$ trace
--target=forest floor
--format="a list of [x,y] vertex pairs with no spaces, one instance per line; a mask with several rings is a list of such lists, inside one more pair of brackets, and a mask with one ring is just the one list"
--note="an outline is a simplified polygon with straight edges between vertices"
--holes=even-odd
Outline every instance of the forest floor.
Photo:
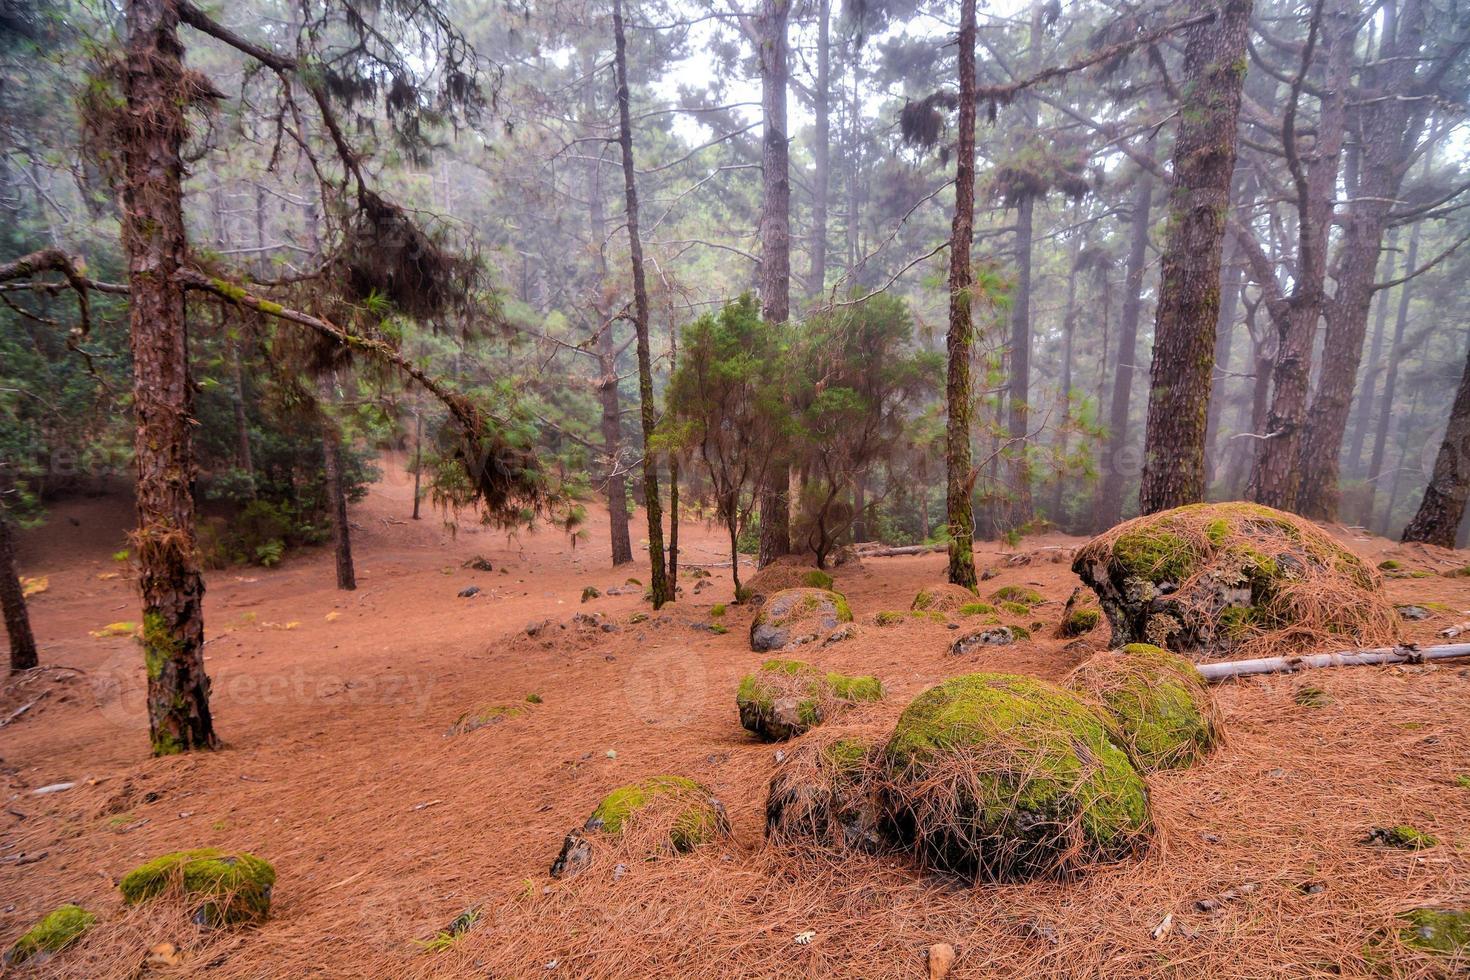
[[[778,750],[741,730],[733,701],[738,679],[766,658],[748,648],[749,609],[730,606],[725,636],[707,631],[713,605],[733,598],[726,566],[700,590],[685,576],[681,601],[637,625],[642,589],[580,603],[585,585],[606,592],[647,567],[609,567],[605,513],[594,511],[586,542],[549,530],[513,537],[467,525],[451,536],[434,513],[408,522],[410,489],[394,479],[352,509],[359,590],[337,592],[328,550],[293,554],[277,569],[235,568],[208,574],[206,657],[222,751],[149,759],[141,656],[131,638],[91,636],[109,623],[138,619],[136,591],[112,553],[125,546],[132,504],[116,497],[64,502],[22,542],[22,572],[50,581],[31,606],[44,663],[71,669],[41,671],[0,691],[0,719],[35,701],[0,732],[0,941],[8,944],[40,915],[70,899],[100,914],[101,923],[78,945],[32,971],[42,976],[379,977],[926,976],[925,950],[943,941],[959,952],[951,976],[1428,976],[1447,968],[1396,943],[1397,914],[1414,906],[1470,904],[1470,668],[1466,664],[1340,669],[1230,683],[1217,688],[1229,741],[1198,768],[1149,777],[1161,838],[1146,856],[1071,881],[972,887],[920,872],[898,857],[786,854],[763,844],[764,799]],[[798,654],[827,668],[879,675],[890,694],[851,723],[889,727],[910,698],[946,676],[985,668],[1058,678],[1107,639],[1105,626],[1079,645],[1052,635],[1076,579],[1065,562],[1009,566],[997,547],[981,545],[977,561],[1000,572],[984,589],[1022,583],[1046,595],[1033,641],[952,658],[946,624],[917,620],[882,630],[868,623],[876,611],[907,608],[917,589],[942,578],[944,555],[874,559],[835,574],[861,625],[856,640]],[[667,771],[705,782],[730,810],[733,838],[684,857],[614,867],[602,858],[575,880],[553,881],[547,871],[563,839],[613,786]],[[279,872],[270,919],[258,929],[201,933],[178,911],[123,907],[115,880],[158,853],[204,846],[259,854]],[[1431,605],[1431,619],[1406,625],[1406,637],[1425,643],[1470,609],[1470,579],[1437,576],[1386,581],[1393,600]],[[1348,545],[1376,561],[1391,553],[1429,571],[1470,561],[1465,554],[1411,552],[1337,531]],[[691,522],[680,530],[685,564],[725,561],[723,531]],[[1409,852],[1363,844],[1371,828],[1404,824],[1432,833],[1439,845]],[[460,714],[490,704],[525,709],[468,734],[446,735]],[[528,637],[526,624],[586,612],[603,614],[619,631],[553,627]],[[448,950],[420,944],[472,905],[482,917]],[[1055,535],[1026,539],[1020,550],[1074,547],[1079,540]],[[1293,695],[1306,682],[1327,692],[1324,706],[1299,705]],[[490,559],[493,572],[464,567],[476,555]]]

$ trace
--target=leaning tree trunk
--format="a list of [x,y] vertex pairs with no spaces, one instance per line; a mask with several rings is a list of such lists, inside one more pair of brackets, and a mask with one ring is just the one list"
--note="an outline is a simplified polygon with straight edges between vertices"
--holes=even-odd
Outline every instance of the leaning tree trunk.
[[[762,0],[758,29],[764,129],[762,158],[763,180],[763,200],[759,231],[761,245],[760,286],[763,318],[777,324],[788,321],[790,298],[790,204],[789,153],[787,127],[788,27],[791,0]],[[773,458],[762,492],[759,561],[762,566],[791,552],[789,484],[790,461],[782,453]]]
[[324,374],[318,381],[318,401],[324,465],[324,485],[326,493],[328,518],[332,527],[337,586],[339,590],[353,591],[356,587],[342,459],[342,441],[340,429],[329,408],[335,399],[335,380],[330,374]]
[[128,0],[124,132],[116,149],[122,157],[121,233],[128,264],[130,340],[133,361],[138,528],[134,535],[143,608],[143,639],[150,735],[155,756],[216,746],[203,653],[203,582],[198,563],[191,481],[195,473],[191,442],[193,382],[189,375],[183,291],[176,276],[186,252],[181,183],[183,172],[180,150],[186,131],[186,93],[176,5],[170,0]]
[[[1226,0],[1213,20],[1188,28],[1183,69],[1185,91],[1175,143],[1170,211],[1157,310],[1140,504],[1142,514],[1204,500],[1206,409],[1211,393],[1215,334],[1219,310],[1219,269],[1236,149],[1237,120],[1246,65],[1245,54],[1252,0]],[[1213,6],[1204,0],[1193,0],[1190,8],[1198,12]]]
[[973,589],[978,584],[973,555],[974,519],[970,494],[974,481],[970,441],[971,380],[970,363],[973,330],[972,305],[973,272],[971,262],[974,205],[976,0],[961,0],[961,20],[958,55],[959,93],[955,208],[950,245],[947,398],[946,460],[947,468],[947,513],[949,540],[948,580],[954,584]]
[[1459,526],[1465,514],[1467,500],[1470,496],[1470,353],[1467,360],[1432,475],[1417,513],[1405,528],[1402,538],[1403,542],[1421,542],[1453,548]]
[[627,75],[626,47],[621,0],[613,0],[613,19],[615,34],[615,67],[619,121],[619,139],[624,176],[627,230],[629,239],[634,298],[634,319],[639,372],[640,410],[644,447],[642,464],[646,513],[648,524],[651,598],[655,609],[674,599],[674,593],[666,573],[656,456],[653,447],[656,426],[649,332],[649,307],[639,225],[639,213],[631,130],[630,97]]
[[0,511],[0,609],[3,613],[10,648],[9,665],[12,673],[35,668],[38,664],[37,647],[30,624],[22,585],[19,580],[16,564],[14,528],[8,517]]
[[1152,170],[1145,169],[1138,175],[1130,222],[1130,246],[1126,267],[1124,294],[1109,420],[1109,436],[1102,480],[1095,512],[1095,530],[1102,531],[1118,523],[1121,518],[1128,428],[1137,346],[1137,336],[1141,312],[1150,223],[1150,210],[1154,181]]

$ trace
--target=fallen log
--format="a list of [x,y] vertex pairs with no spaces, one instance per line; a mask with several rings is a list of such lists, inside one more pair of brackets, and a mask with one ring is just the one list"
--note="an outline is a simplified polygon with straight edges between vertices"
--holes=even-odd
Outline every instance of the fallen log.
[[1308,669],[1343,666],[1417,663],[1470,656],[1470,642],[1421,648],[1410,646],[1388,647],[1356,651],[1352,650],[1295,656],[1273,657],[1200,664],[1196,667],[1204,678],[1212,683],[1235,677],[1274,673],[1288,673]]
[[938,552],[947,550],[947,545],[920,545],[868,548],[859,547],[854,549],[859,558],[906,556]]

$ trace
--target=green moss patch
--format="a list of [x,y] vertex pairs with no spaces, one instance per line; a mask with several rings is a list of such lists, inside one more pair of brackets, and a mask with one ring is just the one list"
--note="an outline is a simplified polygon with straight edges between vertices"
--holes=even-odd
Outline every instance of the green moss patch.
[[196,910],[195,917],[200,923],[214,926],[260,922],[268,915],[276,873],[269,862],[250,854],[228,854],[212,848],[173,852],[156,858],[126,874],[118,884],[124,900],[131,905],[176,890],[192,901],[203,900]]
[[1128,750],[1138,768],[1145,772],[1186,767],[1203,757],[1221,738],[1219,715],[1206,683],[1192,664],[1157,647],[1144,644],[1132,644],[1117,652],[1101,653],[1079,666],[1069,677],[1068,686],[1101,708],[1117,740]]
[[910,610],[918,612],[936,612],[941,613],[957,611],[964,606],[974,603],[977,599],[975,593],[968,589],[951,583],[942,583],[919,590],[911,604]]
[[1045,601],[1042,595],[1034,590],[1020,586],[1011,585],[1001,587],[992,593],[992,598],[996,601],[1003,604],[1008,603],[1020,605],[1027,608],[1041,604]]
[[963,616],[993,616],[996,612],[996,606],[983,602],[971,602],[963,605],[958,609],[959,614]]
[[638,825],[649,825],[665,838],[674,851],[684,853],[730,832],[728,822],[723,806],[705,787],[693,780],[683,776],[659,775],[615,789],[603,798],[586,823],[584,829],[601,831],[613,835],[623,835]]
[[1420,850],[1436,846],[1439,842],[1435,837],[1410,825],[1400,825],[1396,826],[1373,828],[1364,840],[1365,843],[1408,850]]
[[1423,951],[1456,957],[1470,956],[1470,910],[1426,907],[1411,910],[1400,917],[1407,923],[1400,931],[1400,936],[1405,943],[1412,947]]
[[65,904],[44,916],[14,943],[6,953],[4,959],[5,965],[19,965],[35,958],[48,956],[61,951],[76,940],[95,923],[97,917],[76,904]]
[[936,866],[992,881],[1073,872],[1090,863],[1121,858],[1144,847],[1153,830],[1147,789],[1125,751],[1114,740],[1102,717],[1073,693],[1047,682],[1014,675],[980,673],[953,678],[921,694],[905,710],[884,750],[892,798],[890,818],[898,838]]
[[1064,637],[1077,637],[1093,630],[1101,622],[1102,616],[1100,610],[1091,608],[1073,609],[1064,616],[1058,628],[1059,634]]
[[856,703],[882,699],[883,689],[877,678],[869,676],[848,676],[834,672],[825,673],[805,662],[786,659],[773,659],[765,662],[759,670],[743,678],[737,691],[736,702],[742,726],[769,741],[789,739],[805,732]]

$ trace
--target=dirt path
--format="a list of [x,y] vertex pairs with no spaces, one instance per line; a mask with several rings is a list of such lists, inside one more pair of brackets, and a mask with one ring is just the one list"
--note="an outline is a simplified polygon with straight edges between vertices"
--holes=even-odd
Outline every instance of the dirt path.
[[[281,568],[211,572],[206,596],[207,658],[223,752],[148,759],[140,657],[131,639],[90,636],[106,624],[138,618],[135,592],[112,553],[122,547],[131,507],[110,498],[66,503],[23,542],[23,572],[50,578],[32,611],[45,662],[71,667],[4,688],[0,717],[39,697],[0,737],[0,939],[7,941],[60,901],[77,899],[109,921],[42,972],[73,976],[133,976],[151,944],[176,943],[184,964],[161,974],[225,976],[921,976],[928,943],[953,942],[962,952],[953,975],[1351,975],[1369,968],[1363,946],[1404,907],[1470,900],[1470,702],[1470,669],[1455,667],[1322,672],[1328,707],[1307,710],[1291,698],[1298,679],[1272,678],[1220,689],[1232,741],[1202,768],[1151,780],[1165,842],[1146,860],[1074,883],[959,889],[886,859],[791,859],[762,847],[763,800],[774,752],[740,730],[732,702],[738,678],[762,660],[747,645],[748,612],[731,607],[726,636],[707,631],[712,605],[732,599],[727,569],[645,624],[640,589],[580,603],[583,587],[614,588],[647,569],[608,567],[605,515],[595,509],[583,543],[548,530],[513,538],[471,526],[449,535],[434,514],[410,523],[408,486],[390,479],[353,510],[359,591],[336,592],[328,553],[292,556]],[[661,771],[702,779],[729,805],[736,833],[728,847],[632,870],[619,886],[551,882],[546,872],[562,838],[612,786]],[[1059,677],[1086,653],[1050,635],[1075,580],[1064,563],[1005,568],[987,587],[1024,583],[1047,595],[1035,641],[957,660],[944,653],[951,632],[939,622],[864,629],[856,640],[810,654],[821,665],[880,675],[891,695],[871,716],[884,723],[929,684],[963,670],[1001,669]],[[176,920],[122,911],[114,879],[156,853],[201,845],[257,852],[280,873],[271,921],[250,933],[202,936]],[[942,575],[943,555],[874,560],[836,575],[861,623],[880,609],[905,609],[917,589]],[[1413,634],[1427,638],[1470,606],[1470,580],[1438,577],[1390,581],[1396,600],[1445,604]],[[1418,855],[1359,846],[1369,826],[1402,822],[1433,832],[1442,844]],[[484,918],[453,950],[429,954],[414,944],[474,904]],[[685,563],[721,560],[722,532],[691,523],[681,530]],[[525,710],[465,736],[444,734],[461,713],[495,703]],[[1249,881],[1259,887],[1218,913],[1195,912],[1194,901]],[[1430,966],[1391,947],[1373,962],[1406,976]],[[600,613],[617,631],[563,625],[580,612]],[[1172,911],[1179,925],[1158,941],[1150,933]],[[1029,550],[1077,543],[1051,536],[1027,541]],[[1386,542],[1353,542],[1365,554],[1383,554]],[[492,561],[490,573],[463,567],[477,555]],[[75,787],[43,796],[32,790],[63,781]],[[793,945],[793,934],[816,929],[812,945]],[[523,627],[548,618],[554,623],[532,638]],[[993,548],[979,561],[1005,567]]]

